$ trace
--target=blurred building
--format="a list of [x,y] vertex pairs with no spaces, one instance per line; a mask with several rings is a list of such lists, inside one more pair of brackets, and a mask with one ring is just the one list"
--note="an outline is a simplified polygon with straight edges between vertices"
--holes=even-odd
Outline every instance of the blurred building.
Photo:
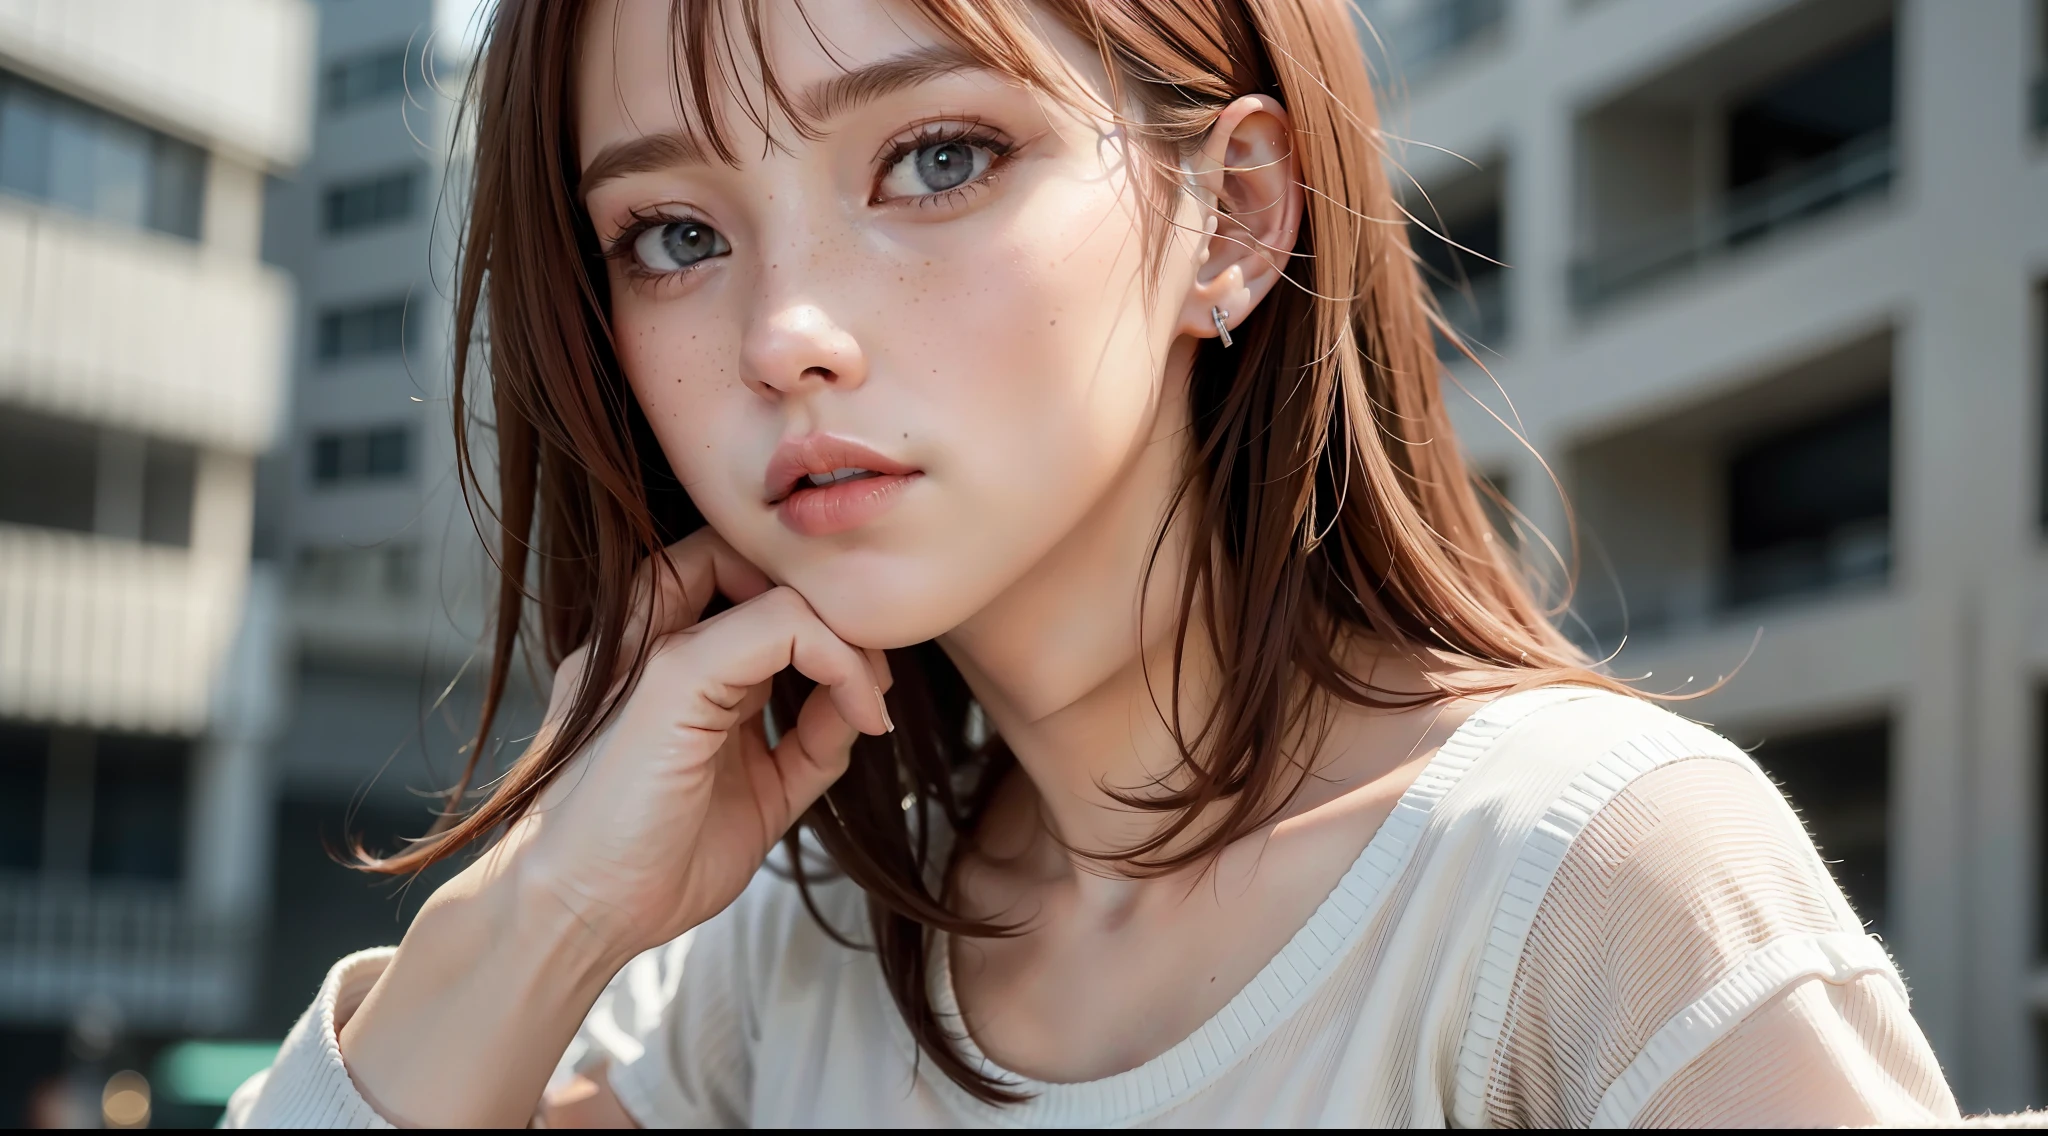
[[1390,94],[1390,156],[1408,178],[1419,251],[1449,317],[1469,334],[1488,372],[1459,360],[1461,433],[1480,466],[1524,516],[1509,539],[1566,541],[1568,498],[1582,538],[1572,631],[1649,690],[1697,690],[1734,677],[1686,710],[1746,742],[1797,803],[1853,901],[1889,942],[1912,985],[1915,1006],[1968,1110],[2048,1100],[2048,938],[2043,937],[2043,692],[2048,690],[2048,555],[2044,555],[2043,281],[2048,276],[2048,6],[2037,0],[1696,0],[1385,0],[1371,9]]
[[0,4],[0,1103],[14,1104],[67,1061],[103,1058],[116,1041],[232,1029],[255,1002],[253,974],[268,886],[268,753],[278,716],[272,664],[280,608],[277,582],[249,564],[257,457],[278,438],[293,306],[290,279],[259,261],[265,176],[298,162],[307,144],[306,62],[312,45],[312,9],[302,0],[71,0]]
[[394,942],[439,876],[410,885],[354,872],[337,861],[353,839],[387,853],[432,822],[430,790],[447,786],[475,721],[474,684],[485,561],[456,484],[449,402],[451,281],[463,207],[454,126],[467,64],[459,36],[477,6],[425,0],[333,0],[319,5],[311,153],[294,175],[271,186],[265,254],[298,280],[298,320],[287,440],[265,472],[258,530],[287,575],[289,710],[275,747],[273,903],[256,1031],[279,1037],[313,996],[328,965],[348,950]]

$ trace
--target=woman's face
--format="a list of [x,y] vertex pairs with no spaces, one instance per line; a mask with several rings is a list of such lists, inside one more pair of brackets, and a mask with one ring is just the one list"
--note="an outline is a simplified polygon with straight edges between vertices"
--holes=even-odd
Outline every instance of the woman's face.
[[[613,330],[625,372],[676,473],[708,521],[744,556],[803,594],[836,632],[861,647],[898,647],[952,631],[1017,583],[1109,504],[1134,471],[1181,444],[1182,386],[1192,348],[1183,312],[1200,260],[1201,207],[1184,200],[1160,276],[1147,288],[1149,217],[1110,117],[1067,106],[981,68],[911,10],[864,0],[762,5],[773,76],[820,127],[815,139],[778,120],[769,139],[727,94],[723,118],[739,162],[722,163],[680,109],[667,0],[603,0],[586,19],[576,85],[584,201],[609,260]],[[1104,88],[1092,49],[1054,29],[1049,42],[1091,90]]]

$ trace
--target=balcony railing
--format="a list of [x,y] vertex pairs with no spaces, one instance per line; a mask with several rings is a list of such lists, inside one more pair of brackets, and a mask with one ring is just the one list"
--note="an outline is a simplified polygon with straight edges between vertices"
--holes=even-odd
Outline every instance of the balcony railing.
[[1412,83],[1450,58],[1485,32],[1500,25],[1505,14],[1505,0],[1425,0],[1406,13],[1372,21],[1395,72],[1394,79]]
[[205,726],[212,683],[234,634],[247,562],[132,541],[0,524],[0,715],[164,733],[195,733]]
[[1885,586],[1893,571],[1893,541],[1890,521],[1881,519],[1843,527],[1824,536],[1736,556],[1716,568],[1623,587],[1628,601],[1627,610],[1586,615],[1583,624],[1568,629],[1583,647],[1610,650],[1625,636],[1638,639],[1700,630],[1766,605],[1790,604]]
[[246,936],[230,925],[197,917],[185,907],[175,887],[96,881],[52,881],[33,874],[0,874],[0,1018],[63,1023],[88,1005],[110,1006],[130,1028],[178,1030],[209,1029],[232,1024],[248,998]]
[[1888,191],[1897,170],[1897,149],[1889,129],[1863,136],[1816,160],[1731,193],[1723,207],[1696,221],[1680,223],[1635,244],[1576,263],[1570,272],[1574,305],[1582,312],[1594,310],[1625,292],[1691,270],[1786,227]]

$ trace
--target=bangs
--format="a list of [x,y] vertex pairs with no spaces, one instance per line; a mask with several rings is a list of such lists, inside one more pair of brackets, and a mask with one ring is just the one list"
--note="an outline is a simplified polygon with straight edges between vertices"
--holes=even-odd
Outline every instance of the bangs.
[[[740,163],[725,108],[731,107],[773,147],[787,150],[788,142],[777,135],[781,127],[810,142],[823,136],[819,112],[830,108],[809,105],[780,81],[773,65],[762,14],[763,0],[669,0],[668,23],[674,45],[671,79],[677,112],[713,155],[730,166]],[[1017,0],[906,0],[901,6],[920,15],[971,63],[1071,104],[1084,95],[1057,61],[1037,29],[1039,14]],[[813,22],[805,0],[778,0],[789,5],[820,51],[850,75],[854,70]],[[930,53],[929,72],[933,77],[961,68],[953,53]],[[1101,49],[1101,36],[1089,36],[1091,44]],[[1116,70],[1109,68],[1114,91]]]

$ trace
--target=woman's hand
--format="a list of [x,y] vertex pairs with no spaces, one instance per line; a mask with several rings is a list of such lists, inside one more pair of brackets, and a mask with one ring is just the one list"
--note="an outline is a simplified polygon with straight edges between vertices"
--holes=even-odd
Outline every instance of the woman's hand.
[[[627,626],[637,629],[651,604],[649,657],[643,674],[614,720],[558,773],[535,810],[508,834],[505,850],[521,903],[556,902],[622,959],[670,940],[731,904],[790,826],[845,770],[857,733],[881,734],[891,729],[882,695],[890,679],[881,652],[862,652],[837,638],[797,592],[770,582],[707,528],[667,550],[674,572],[642,570],[640,605]],[[773,677],[789,666],[818,683],[791,729],[770,748],[761,719]],[[579,650],[558,669],[542,739],[552,737],[584,678],[585,654]],[[698,621],[714,591],[736,601],[736,607]]]
[[[607,981],[632,956],[686,932],[732,903],[789,825],[845,771],[856,735],[891,729],[881,695],[890,678],[880,654],[860,651],[835,636],[796,592],[775,586],[707,529],[665,550],[674,572],[644,567],[634,627],[646,626],[649,662],[612,721],[558,772],[531,813],[512,825],[505,838],[434,894],[356,1013],[339,1026],[341,1053],[363,1097],[393,1122],[432,1126],[523,1126],[567,1043]],[[776,746],[768,746],[761,718],[772,678],[790,666],[820,684]],[[583,678],[585,655],[578,651],[559,668],[538,746],[555,736]],[[715,592],[737,605],[706,620],[699,617]]]

